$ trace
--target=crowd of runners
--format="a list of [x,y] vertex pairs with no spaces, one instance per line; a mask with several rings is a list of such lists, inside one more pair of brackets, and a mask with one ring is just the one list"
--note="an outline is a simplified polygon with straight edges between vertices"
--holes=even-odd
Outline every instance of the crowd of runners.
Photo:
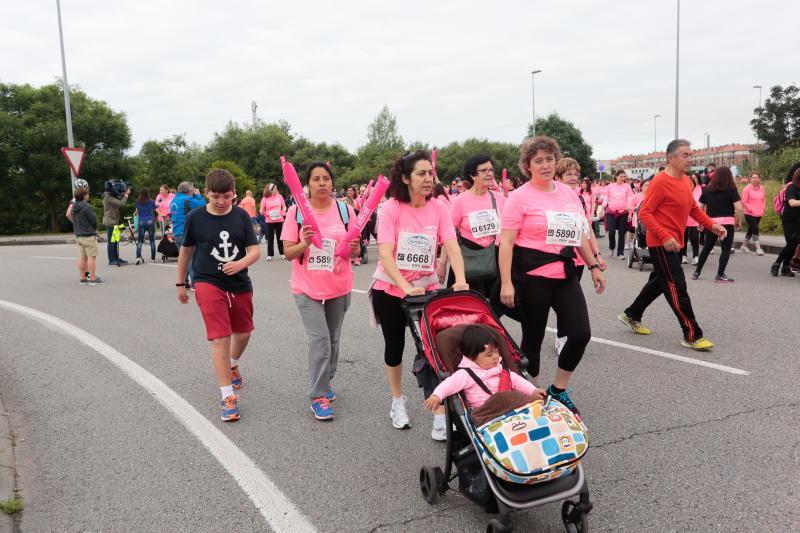
[[[148,235],[151,261],[156,260],[155,237],[157,221],[163,234],[169,228],[178,248],[177,299],[188,304],[193,290],[211,345],[213,367],[221,395],[221,420],[234,421],[240,417],[239,393],[244,383],[239,363],[253,332],[253,286],[246,270],[261,258],[259,243],[267,239],[267,262],[275,257],[291,261],[291,291],[308,338],[308,402],[315,419],[332,420],[341,329],[350,305],[354,267],[367,262],[367,242],[377,238],[378,260],[369,290],[370,320],[383,334],[389,416],[395,429],[411,427],[402,385],[407,319],[401,305],[404,297],[448,287],[456,291],[474,290],[488,299],[497,313],[521,322],[520,342],[537,395],[548,394],[579,414],[569,394],[570,379],[580,362],[591,337],[589,315],[580,279],[587,273],[597,294],[606,290],[606,262],[597,238],[608,237],[608,257],[624,259],[638,222],[647,229],[645,243],[654,268],[641,292],[617,318],[639,335],[652,333],[641,321],[648,306],[663,294],[679,322],[685,347],[703,352],[715,346],[704,334],[693,311],[682,264],[694,264],[692,279],[699,279],[718,238],[722,243],[715,282],[732,283],[725,271],[731,253],[734,233],[746,218],[748,231],[740,251],[763,254],[759,244],[759,222],[767,206],[759,174],[753,174],[740,196],[729,167],[711,168],[705,176],[689,176],[692,150],[688,141],[676,139],[667,146],[665,167],[645,180],[632,179],[619,170],[610,184],[582,177],[577,160],[562,156],[558,143],[544,135],[523,140],[518,167],[524,178],[497,180],[491,156],[477,153],[464,163],[464,177],[446,186],[438,181],[430,152],[420,150],[400,156],[389,171],[389,188],[361,232],[350,232],[373,189],[365,186],[337,190],[335,174],[329,163],[318,161],[306,166],[303,182],[308,212],[281,195],[275,183],[266,184],[259,205],[250,190],[237,200],[234,177],[226,170],[214,169],[207,174],[203,193],[186,181],[173,192],[164,185],[153,200],[145,188],[137,198],[138,225],[137,264],[142,261],[143,236]],[[73,220],[81,254],[78,266],[82,283],[101,283],[95,272],[97,219],[88,204],[88,184],[79,182],[67,215]],[[787,245],[772,267],[772,275],[792,276],[800,228],[800,164],[791,171],[779,200]],[[558,364],[551,384],[540,384],[540,356],[550,309],[556,313]],[[423,387],[427,407],[433,410],[432,439],[445,440],[445,416],[440,399],[430,397],[439,382],[432,372]],[[113,187],[104,194],[104,222],[109,227],[119,222],[119,212],[131,192]],[[108,264],[123,265],[109,229]],[[345,238],[349,258],[335,252]],[[473,346],[471,357],[484,353]],[[303,213],[313,213],[312,220],[304,220]]]

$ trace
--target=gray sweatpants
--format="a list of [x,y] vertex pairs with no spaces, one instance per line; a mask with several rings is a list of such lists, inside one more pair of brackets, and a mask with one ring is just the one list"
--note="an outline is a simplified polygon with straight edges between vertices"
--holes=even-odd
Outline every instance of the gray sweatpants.
[[328,300],[314,300],[303,294],[293,294],[308,337],[309,347],[308,361],[310,382],[309,397],[314,399],[325,395],[335,374],[338,362],[340,333],[344,317],[350,303],[350,293],[343,296]]

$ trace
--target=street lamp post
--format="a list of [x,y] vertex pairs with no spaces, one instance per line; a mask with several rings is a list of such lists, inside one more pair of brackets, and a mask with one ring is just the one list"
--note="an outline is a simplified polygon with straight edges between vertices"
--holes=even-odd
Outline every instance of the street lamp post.
[[674,137],[675,139],[679,138],[679,61],[680,39],[680,0],[677,0],[677,14],[676,37],[676,75],[675,98],[675,133]]
[[710,148],[710,133],[705,133],[706,141],[706,167],[710,162],[711,157]]
[[542,70],[534,70],[531,72],[532,80],[532,117],[533,121],[532,126],[532,136],[536,136],[536,128],[535,97],[535,87],[534,80],[535,74],[540,73]]
[[[61,17],[60,4],[60,0],[56,0],[61,53],[63,78],[63,85],[65,106],[68,147],[73,148],[74,142],[71,117],[71,112],[69,90],[66,67],[64,45]],[[73,191],[76,176],[70,167],[70,191]]]
[[[759,93],[758,108],[759,110],[762,106],[762,86],[760,85],[754,85],[753,87],[754,89],[758,89]],[[756,133],[756,149],[758,149],[760,143],[760,139],[758,135],[758,133]]]
[[657,145],[657,119],[661,116],[660,114],[656,114],[655,116],[654,114],[654,152],[658,152]]

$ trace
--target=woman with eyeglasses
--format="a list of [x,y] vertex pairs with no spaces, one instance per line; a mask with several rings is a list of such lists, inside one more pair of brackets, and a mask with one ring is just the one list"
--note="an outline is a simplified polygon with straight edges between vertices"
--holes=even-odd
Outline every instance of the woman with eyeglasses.
[[557,373],[547,393],[578,414],[578,410],[567,392],[570,377],[582,358],[591,336],[587,305],[578,279],[575,258],[579,253],[588,267],[597,294],[602,293],[605,287],[605,279],[589,241],[589,229],[584,209],[575,191],[566,184],[554,180],[558,161],[561,157],[560,147],[555,140],[545,136],[528,138],[522,143],[519,164],[520,170],[531,179],[508,198],[503,210],[499,260],[501,282],[499,296],[500,302],[509,309],[515,309],[522,326],[521,348],[528,358],[528,370],[534,380],[538,379],[541,347],[551,307],[556,312],[564,327],[563,335],[568,337],[559,355]]
[[[378,248],[380,260],[373,276],[374,280],[370,290],[370,298],[375,318],[382,330],[385,345],[384,358],[387,377],[392,396],[390,415],[394,428],[405,429],[410,428],[410,421],[405,407],[406,399],[402,394],[402,360],[405,344],[406,317],[401,305],[404,296],[419,295],[439,287],[436,266],[437,244],[442,244],[447,251],[455,274],[454,290],[468,290],[464,275],[463,261],[448,212],[440,202],[432,198],[434,180],[430,154],[423,150],[418,150],[397,159],[390,173],[390,184],[386,194],[387,198],[378,217]],[[434,416],[434,424],[431,436],[436,440],[446,440],[444,408]],[[417,376],[427,398],[438,383],[434,375],[426,380]]]
[[[449,211],[452,222],[456,229],[462,254],[465,259],[465,276],[470,288],[488,297],[496,282],[499,272],[497,268],[496,252],[499,242],[501,213],[506,201],[504,194],[492,191],[495,182],[493,164],[491,157],[483,153],[469,158],[464,165],[465,181],[471,185],[469,189],[453,199]],[[447,254],[445,250],[438,268],[439,280],[444,282],[447,266]],[[485,261],[480,259],[483,254],[492,256],[492,271],[488,273]],[[452,284],[456,280],[452,271],[448,279],[448,284]],[[483,269],[471,267],[472,262],[484,265]]]

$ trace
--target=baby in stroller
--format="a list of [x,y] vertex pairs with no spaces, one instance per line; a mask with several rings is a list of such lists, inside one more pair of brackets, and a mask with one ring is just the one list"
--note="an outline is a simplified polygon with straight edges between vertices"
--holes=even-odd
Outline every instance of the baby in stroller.
[[[511,372],[504,367],[495,338],[488,329],[475,325],[470,325],[465,328],[459,344],[459,351],[463,357],[457,371],[440,383],[424,403],[425,408],[433,411],[441,405],[443,399],[463,391],[470,409],[478,409],[494,394],[500,391],[514,390],[523,393],[521,398],[524,404],[545,398],[545,391],[537,388],[531,383],[515,372]],[[510,405],[510,410],[521,405]]]

